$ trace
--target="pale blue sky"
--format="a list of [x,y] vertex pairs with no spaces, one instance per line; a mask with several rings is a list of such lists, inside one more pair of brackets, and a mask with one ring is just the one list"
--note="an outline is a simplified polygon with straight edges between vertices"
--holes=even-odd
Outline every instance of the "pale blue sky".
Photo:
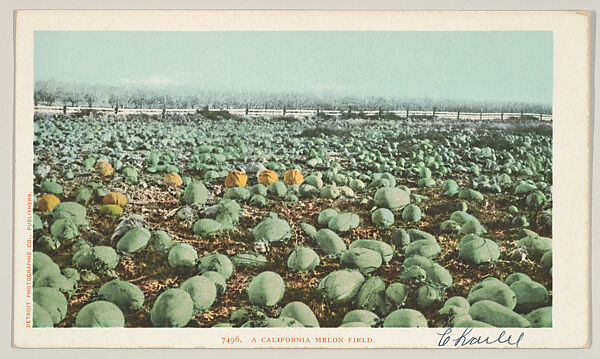
[[512,101],[545,104],[552,104],[553,70],[552,32],[262,32],[44,32],[35,32],[35,79],[118,85],[185,87],[213,90],[256,90],[273,92],[288,91],[318,95],[337,95],[399,97],[502,102]]

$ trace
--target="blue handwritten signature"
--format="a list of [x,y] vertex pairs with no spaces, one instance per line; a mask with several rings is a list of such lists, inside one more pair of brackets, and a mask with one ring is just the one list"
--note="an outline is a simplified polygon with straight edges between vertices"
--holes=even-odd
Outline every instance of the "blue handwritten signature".
[[453,328],[448,328],[442,333],[435,333],[441,337],[438,343],[438,347],[444,347],[449,343],[453,342],[455,347],[460,346],[460,347],[483,344],[495,344],[493,343],[506,344],[518,348],[519,344],[524,336],[524,332],[522,332],[515,338],[512,334],[507,336],[506,331],[502,331],[496,336],[470,335],[474,328],[465,328],[459,336],[452,335],[453,331]]

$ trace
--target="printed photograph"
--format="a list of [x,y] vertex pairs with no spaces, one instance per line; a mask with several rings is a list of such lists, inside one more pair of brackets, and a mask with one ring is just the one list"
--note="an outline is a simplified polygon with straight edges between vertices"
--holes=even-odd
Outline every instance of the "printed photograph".
[[215,328],[336,327],[387,328],[472,328],[476,327],[529,328],[552,327],[553,31],[34,31],[34,55],[33,228],[33,327]]

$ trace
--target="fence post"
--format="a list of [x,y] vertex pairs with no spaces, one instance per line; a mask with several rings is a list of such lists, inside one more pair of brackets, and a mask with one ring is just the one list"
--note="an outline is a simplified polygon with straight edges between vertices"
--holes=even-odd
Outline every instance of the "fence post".
[[63,107],[63,114],[66,115],[67,111],[67,107],[65,104]]
[[118,113],[119,108],[118,103],[115,107],[115,115],[119,114]]
[[245,110],[245,115],[248,115],[249,113],[249,104],[247,104]]
[[407,108],[406,111],[406,118],[408,121],[409,117],[409,108]]
[[432,119],[435,119],[435,111],[436,111],[435,107],[433,107],[432,112]]
[[504,117],[504,113],[502,109],[501,115],[501,119],[503,122]]
[[461,110],[457,111],[457,120],[461,119],[460,118],[460,111]]
[[349,110],[348,113],[351,114],[352,112],[352,106],[349,106]]
[[378,115],[380,119],[382,115],[382,110],[380,106],[379,111]]
[[480,111],[480,122],[482,119],[482,113],[483,113],[481,108]]
[[539,120],[542,121],[542,118],[543,112],[544,111],[540,110]]
[[286,114],[286,109],[284,105],[283,110],[283,116],[287,115]]
[[520,117],[521,121],[523,118],[523,110],[521,110]]
[[166,108],[167,107],[163,106],[162,113],[162,118],[164,119],[166,116]]

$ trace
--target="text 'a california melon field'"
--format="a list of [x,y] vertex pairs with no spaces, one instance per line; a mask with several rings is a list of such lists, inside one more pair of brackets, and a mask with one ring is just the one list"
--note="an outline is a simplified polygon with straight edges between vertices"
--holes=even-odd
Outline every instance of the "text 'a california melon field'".
[[[37,327],[552,327],[552,38],[544,32],[436,33],[238,33],[155,33],[152,46],[142,34],[36,32],[34,144],[34,186],[33,325]],[[117,51],[99,51],[112,46],[140,49],[139,62],[122,60]],[[310,41],[315,57],[299,63],[302,41]],[[393,41],[416,44],[408,55],[388,45]],[[247,58],[232,58],[226,48],[246,46]],[[261,51],[261,46],[280,43],[287,51]],[[172,59],[197,50],[195,61]],[[442,57],[428,53],[446,46],[451,50]],[[61,57],[82,45],[72,60]],[[88,66],[75,66],[70,62],[88,59]],[[159,55],[140,59],[159,46]],[[217,38],[224,49],[213,47]],[[162,71],[164,62],[174,68]]]

